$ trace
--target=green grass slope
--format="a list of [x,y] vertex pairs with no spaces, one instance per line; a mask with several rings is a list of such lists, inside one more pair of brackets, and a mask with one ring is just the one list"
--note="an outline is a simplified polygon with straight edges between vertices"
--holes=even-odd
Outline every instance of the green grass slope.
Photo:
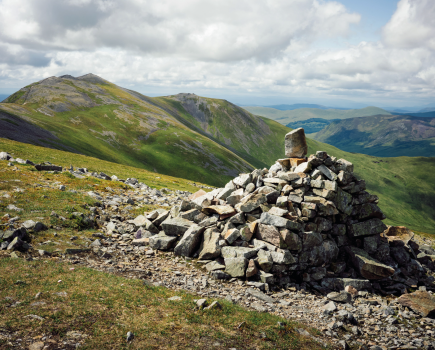
[[337,121],[330,124],[322,130],[313,135],[316,140],[330,144],[347,151],[385,157],[404,156],[435,156],[435,118],[422,118],[407,116],[389,116],[380,115],[361,118],[355,118]]
[[264,118],[255,116],[241,108],[225,100],[216,99],[201,97],[194,94],[179,94],[158,99],[163,103],[171,104],[185,121],[192,124],[204,132],[210,137],[224,145],[256,167],[270,166],[274,160],[283,156],[283,143],[277,128],[271,128]]
[[69,76],[49,78],[24,88],[8,98],[5,103],[0,103],[0,112],[10,118],[0,119],[0,123],[8,123],[5,119],[19,118],[26,122],[28,127],[35,125],[35,129],[43,129],[49,132],[55,139],[40,138],[23,140],[20,132],[8,134],[8,138],[44,146],[48,143],[54,148],[73,151],[109,161],[216,185],[224,183],[241,172],[251,170],[253,166],[224,146],[186,126],[165,110],[144,99],[140,99],[128,92],[94,75],[87,75],[77,79]]
[[245,106],[244,109],[254,114],[266,117],[275,120],[284,125],[293,122],[315,118],[320,118],[329,120],[332,119],[344,119],[377,115],[390,115],[391,113],[376,107],[368,107],[360,109],[345,110],[333,109],[303,108],[292,110],[287,110],[283,111],[272,108],[262,107],[255,107]]

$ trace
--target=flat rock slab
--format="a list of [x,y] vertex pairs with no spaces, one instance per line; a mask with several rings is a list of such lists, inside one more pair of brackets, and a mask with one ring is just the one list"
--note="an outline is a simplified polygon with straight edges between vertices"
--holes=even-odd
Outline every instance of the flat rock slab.
[[247,293],[256,298],[266,302],[272,304],[276,302],[276,300],[262,292],[252,288],[248,288],[246,291]]
[[411,308],[415,312],[419,314],[423,317],[435,318],[435,297],[429,293],[425,291],[417,291],[410,294],[405,294],[399,297],[397,301],[402,305]]

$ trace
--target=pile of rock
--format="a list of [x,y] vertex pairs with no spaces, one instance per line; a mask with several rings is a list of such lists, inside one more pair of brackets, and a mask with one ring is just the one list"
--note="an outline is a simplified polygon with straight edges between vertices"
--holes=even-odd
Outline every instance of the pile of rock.
[[343,159],[337,159],[321,151],[305,159],[307,148],[303,129],[297,129],[286,135],[286,158],[278,160],[270,169],[256,170],[249,174],[242,174],[221,188],[209,192],[199,191],[169,211],[155,211],[134,221],[141,229],[136,235],[136,245],[148,242],[152,248],[163,250],[174,249],[175,254],[210,261],[206,266],[213,276],[220,279],[241,278],[286,286],[295,283],[302,283],[323,293],[343,290],[346,286],[389,294],[406,292],[407,288],[416,288],[423,285],[435,290],[434,278],[427,273],[435,268],[435,251],[427,246],[420,247],[413,239],[413,233],[404,227],[387,227],[382,221],[385,216],[377,205],[379,199],[366,191],[366,182],[355,177],[353,164]]

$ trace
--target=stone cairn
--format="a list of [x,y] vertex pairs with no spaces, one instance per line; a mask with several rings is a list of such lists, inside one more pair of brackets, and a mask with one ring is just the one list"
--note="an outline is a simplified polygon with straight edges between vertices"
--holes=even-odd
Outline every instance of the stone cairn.
[[202,261],[213,278],[220,279],[242,278],[248,280],[253,285],[263,283],[280,285],[284,287],[300,284],[323,293],[342,290],[349,286],[361,290],[386,294],[404,294],[408,289],[422,286],[435,290],[434,278],[428,274],[429,270],[435,270],[435,251],[427,246],[420,247],[413,239],[414,234],[405,227],[387,227],[382,221],[385,216],[377,205],[378,197],[367,192],[365,181],[353,175],[354,165],[343,159],[337,159],[321,151],[306,158],[307,148],[304,131],[301,127],[285,135],[285,154],[287,158],[280,159],[269,169],[257,169],[250,173],[238,176],[221,188],[208,192],[200,190],[169,211],[155,211],[134,221],[143,228],[136,233],[136,244],[145,239],[152,248],[160,250],[173,250],[176,255],[197,258]]

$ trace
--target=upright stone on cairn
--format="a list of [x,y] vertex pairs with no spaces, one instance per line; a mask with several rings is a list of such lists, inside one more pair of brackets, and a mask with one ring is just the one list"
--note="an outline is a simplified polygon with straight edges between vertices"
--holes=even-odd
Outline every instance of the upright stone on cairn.
[[292,131],[285,135],[285,153],[286,157],[291,158],[303,158],[306,156],[308,149],[305,137],[304,128],[299,128]]

